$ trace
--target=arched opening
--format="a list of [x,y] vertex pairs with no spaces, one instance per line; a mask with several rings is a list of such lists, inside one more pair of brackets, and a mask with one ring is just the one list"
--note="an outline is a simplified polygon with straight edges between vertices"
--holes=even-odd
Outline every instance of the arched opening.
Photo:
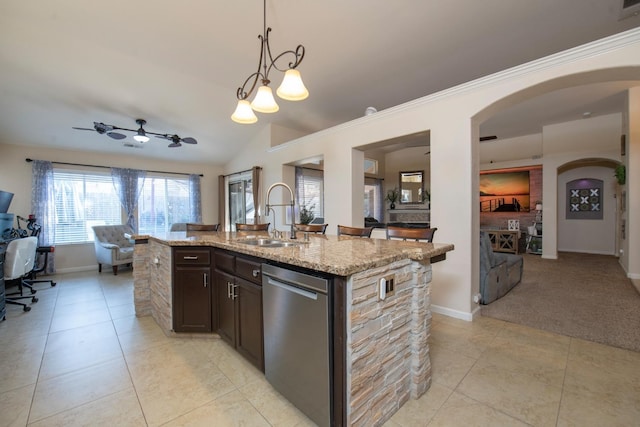
[[[525,135],[511,136],[502,140],[499,137],[485,144],[473,141],[478,145],[478,170],[538,167],[542,169],[542,179],[539,184],[543,209],[541,213],[543,256],[533,256],[525,253],[525,276],[527,272],[526,264],[541,266],[547,260],[554,260],[560,276],[568,272],[562,271],[563,259],[557,252],[579,254],[574,259],[587,258],[585,254],[604,255],[614,260],[613,267],[622,271],[616,258],[619,254],[621,225],[620,207],[624,199],[614,177],[614,168],[625,161],[620,146],[621,136],[628,130],[629,114],[628,104],[623,104],[618,110],[590,115],[588,103],[581,103],[577,96],[572,118],[563,117],[543,123],[539,131]],[[564,76],[537,84],[502,98],[477,113],[473,118],[474,133],[484,137],[493,118],[511,111],[524,112],[523,105],[534,106],[539,109],[545,108],[541,100],[552,100],[554,95],[598,90],[614,81],[622,91],[622,100],[628,102],[628,89],[639,85],[640,67],[622,67],[613,69],[605,69]],[[567,214],[571,207],[571,194],[569,185],[584,179],[601,180],[602,186],[584,186],[588,190],[598,190],[586,195],[594,197],[594,211],[599,210],[603,217],[572,217]],[[579,304],[579,299],[558,307],[559,313],[568,306]],[[532,299],[545,296],[534,294],[524,304],[533,304]],[[535,273],[549,279],[543,267]],[[547,326],[524,323],[541,329],[554,330]],[[482,308],[482,315],[490,315],[489,305]],[[576,336],[567,331],[555,330],[566,335]],[[584,205],[576,209],[592,210]],[[621,273],[620,281],[629,280]],[[525,224],[521,224],[521,230],[526,234]],[[519,154],[510,158],[508,153]],[[504,319],[520,323],[517,319]]]

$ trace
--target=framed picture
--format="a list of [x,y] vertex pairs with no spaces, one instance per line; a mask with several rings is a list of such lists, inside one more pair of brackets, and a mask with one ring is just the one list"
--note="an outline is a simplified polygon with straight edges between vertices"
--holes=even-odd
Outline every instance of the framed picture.
[[530,212],[530,189],[529,170],[523,170],[517,171],[509,170],[492,170],[494,171],[480,173],[480,210],[482,213],[495,212]]
[[516,231],[520,230],[520,221],[517,219],[512,219],[508,220],[508,230],[511,231]]

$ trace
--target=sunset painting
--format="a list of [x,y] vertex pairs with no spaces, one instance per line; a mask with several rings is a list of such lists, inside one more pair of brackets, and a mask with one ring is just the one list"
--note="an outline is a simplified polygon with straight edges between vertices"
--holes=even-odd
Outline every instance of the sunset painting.
[[529,185],[529,171],[515,171],[517,172],[483,173],[480,174],[480,206],[481,212],[518,212],[530,210]]

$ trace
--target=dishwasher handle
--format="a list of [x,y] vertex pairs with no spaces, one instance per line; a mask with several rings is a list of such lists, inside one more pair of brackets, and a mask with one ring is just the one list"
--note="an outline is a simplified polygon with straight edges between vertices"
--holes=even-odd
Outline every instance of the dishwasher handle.
[[267,277],[267,284],[283,289],[283,290],[295,293],[309,299],[316,300],[318,299],[318,293],[311,291],[299,288],[300,287],[293,286],[282,281],[274,279],[270,277]]

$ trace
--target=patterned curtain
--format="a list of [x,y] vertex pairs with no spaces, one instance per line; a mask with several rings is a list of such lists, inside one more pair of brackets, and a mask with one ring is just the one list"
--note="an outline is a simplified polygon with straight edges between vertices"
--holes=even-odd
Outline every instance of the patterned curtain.
[[[54,190],[53,167],[51,162],[47,161],[33,160],[32,165],[32,214],[35,215],[37,224],[41,225],[41,231],[38,237],[38,242],[39,246],[53,246],[55,242],[55,205]],[[55,273],[55,253],[49,253],[47,261],[46,273],[51,274]]]
[[134,214],[141,191],[143,187],[146,171],[133,169],[111,168],[112,180],[121,204],[127,215],[127,219],[126,223],[136,232],[138,231],[137,222]]
[[382,179],[376,179],[376,185],[375,183],[376,193],[376,201],[374,209],[375,211],[375,218],[379,221],[384,221],[384,204],[383,187],[383,183]]
[[256,166],[252,168],[252,183],[253,191],[254,213],[254,223],[256,224],[260,223],[260,212],[261,214],[260,205],[260,196],[261,188],[260,177],[260,173],[263,168]]
[[198,223],[202,223],[202,213],[201,190],[201,182],[199,174],[190,174],[189,177],[190,208],[190,215],[192,222]]
[[224,175],[219,175],[218,180],[218,221],[220,225],[220,231],[231,231],[226,228],[227,227],[226,214],[226,206],[225,202],[226,198],[226,179]]

